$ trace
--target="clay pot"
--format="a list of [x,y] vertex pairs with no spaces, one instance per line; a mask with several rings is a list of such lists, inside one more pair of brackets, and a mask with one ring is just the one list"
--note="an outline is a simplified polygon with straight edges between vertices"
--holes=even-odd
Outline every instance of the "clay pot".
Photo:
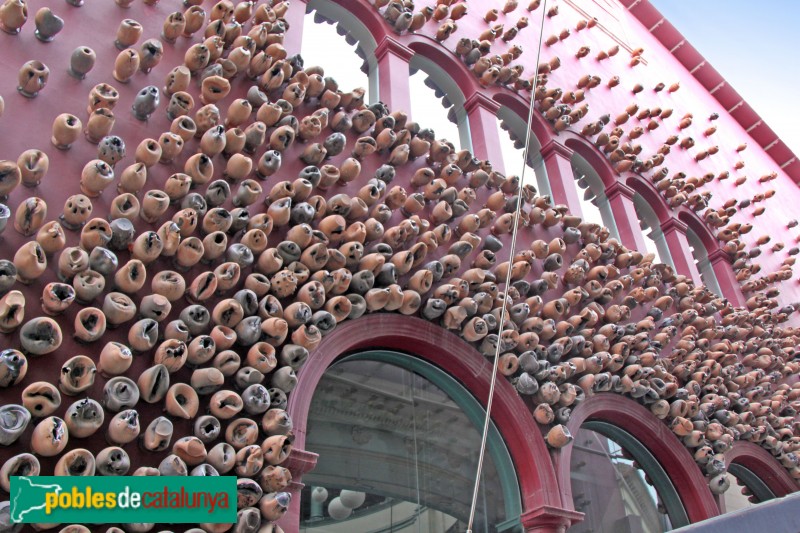
[[6,200],[11,191],[12,191],[18,186],[21,181],[21,173],[19,168],[14,161],[0,160],[0,199]]
[[35,15],[35,21],[36,29],[34,33],[37,38],[41,41],[46,42],[52,41],[57,34],[64,28],[64,20],[54,14],[51,9],[45,7],[40,9],[39,9]]
[[124,141],[119,136],[107,136],[102,139],[98,145],[98,152],[97,150],[98,159],[103,161],[113,168],[118,161],[125,157],[126,153],[126,149]]
[[[49,416],[60,406],[61,398],[59,391],[54,385],[49,383],[40,381],[29,385],[22,391],[22,403],[32,414],[38,418]],[[20,353],[17,357],[23,357]]]
[[130,467],[130,459],[127,453],[121,448],[115,446],[111,446],[101,450],[95,457],[96,470],[100,475],[109,476],[124,476],[128,471]]
[[54,469],[54,475],[59,476],[93,476],[96,470],[95,459],[92,453],[88,450],[81,448],[75,448],[65,453],[59,460]]
[[59,382],[59,388],[61,392],[72,397],[90,388],[94,382],[96,368],[94,363],[90,357],[79,355],[73,357],[66,361],[62,367]]
[[64,113],[55,118],[52,129],[51,143],[57,148],[63,150],[69,149],[73,143],[77,140],[82,129],[82,123],[77,117],[68,113]]
[[172,44],[174,44],[179,36],[183,34],[185,28],[186,20],[182,12],[174,12],[167,16],[164,22],[161,35],[164,40]]
[[[177,91],[172,94],[166,110],[167,117],[172,120],[174,120],[178,117],[182,117],[188,115],[194,107],[194,102],[193,98],[189,93],[182,91]],[[184,138],[185,141],[194,136],[196,132],[196,125],[192,122],[190,127],[187,123],[186,129],[192,130],[192,135]]]
[[47,206],[45,201],[40,198],[34,197],[29,197],[19,204],[15,216],[14,227],[16,231],[25,236],[29,236],[37,232],[41,227],[47,216]]
[[57,455],[66,447],[69,437],[67,428],[65,422],[60,418],[52,416],[40,421],[32,432],[30,444],[32,451],[44,457],[49,457]]
[[140,90],[135,97],[132,107],[132,112],[135,118],[142,121],[146,121],[158,107],[160,100],[160,96],[158,88],[151,85]]
[[24,0],[6,0],[0,7],[0,28],[7,33],[14,35],[20,33],[22,27],[27,20],[27,2]]
[[131,19],[123,19],[118,27],[116,36],[115,45],[119,50],[124,50],[133,46],[137,43],[141,36],[143,31],[142,25],[136,21]]
[[166,95],[171,96],[178,92],[183,92],[188,89],[191,78],[191,73],[187,67],[181,65],[174,68],[167,76],[165,81],[164,92]]
[[111,110],[104,108],[100,108],[92,111],[87,122],[87,127],[84,133],[87,140],[94,144],[98,144],[102,139],[110,134],[115,122],[114,114]]
[[552,447],[558,449],[567,445],[573,441],[573,437],[566,426],[559,424],[549,430],[546,437],[547,444]]
[[24,96],[28,98],[33,98],[37,96],[39,91],[44,88],[48,80],[50,71],[48,67],[40,61],[36,60],[32,60],[25,63],[20,70],[18,76],[18,91]]
[[75,327],[73,336],[75,340],[81,343],[90,343],[100,339],[105,334],[106,328],[106,317],[99,309],[92,307],[83,307],[76,315],[74,323]]
[[67,409],[65,415],[65,422],[69,433],[72,437],[79,438],[85,438],[90,436],[96,432],[102,425],[104,420],[104,414],[102,406],[97,401],[87,398],[73,403]]
[[[4,333],[11,333],[19,327],[24,319],[24,314],[26,301],[24,295],[19,291],[10,291],[0,299],[0,330]],[[14,354],[5,354],[10,357]],[[13,359],[8,361],[13,363]],[[24,358],[20,361],[24,362]]]
[[50,283],[43,289],[41,301],[43,311],[50,316],[54,316],[60,314],[71,305],[75,298],[75,289],[70,285],[59,283]]
[[[117,376],[127,371],[133,360],[132,351],[126,346],[120,343],[113,341],[109,341],[100,352],[98,364],[98,370],[100,374],[106,377],[111,376]],[[113,380],[109,380],[106,386],[108,388]],[[137,398],[138,400],[138,389],[136,389]],[[105,403],[110,400],[104,400]],[[134,403],[129,407],[133,407]]]
[[116,292],[110,292],[105,297],[102,309],[109,327],[115,327],[132,319],[136,313],[136,307],[132,300],[127,295]]
[[10,478],[14,476],[32,476],[39,475],[40,471],[40,464],[37,458],[33,455],[29,453],[22,453],[9,458],[0,469],[0,488],[10,493]]
[[13,262],[17,272],[17,280],[25,285],[29,284],[35,279],[42,275],[46,269],[47,265],[47,260],[44,251],[37,241],[29,241],[22,245],[15,253]]
[[90,48],[86,46],[78,46],[73,52],[70,57],[70,66],[68,70],[70,75],[80,80],[85,79],[86,75],[93,69],[96,61],[96,53]]
[[146,74],[148,73],[159,64],[163,55],[163,45],[158,39],[147,39],[142,45],[140,49],[140,70]]
[[27,360],[23,354],[17,350],[11,349],[7,349],[0,352],[0,387],[8,387],[16,384],[25,378],[27,371]]
[[140,433],[139,413],[133,409],[127,409],[116,414],[109,423],[106,433],[106,440],[110,443],[118,445],[124,445],[136,440]]

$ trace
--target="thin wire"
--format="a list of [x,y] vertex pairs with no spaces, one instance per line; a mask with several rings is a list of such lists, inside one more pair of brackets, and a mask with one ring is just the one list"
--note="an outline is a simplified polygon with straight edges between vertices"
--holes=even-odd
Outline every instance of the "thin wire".
[[[506,311],[507,307],[505,299],[510,285],[513,262],[516,244],[519,218],[522,204],[524,179],[528,160],[528,151],[530,146],[536,87],[538,83],[534,83],[531,94],[527,123],[526,140],[523,155],[523,164],[520,179],[519,190],[513,219],[513,223],[509,255],[509,263],[506,276],[504,298],[498,332],[498,337],[494,357],[489,393],[483,430],[469,518],[466,533],[472,533],[484,462],[492,408],[499,363],[500,348],[502,343],[502,336],[506,318]],[[534,66],[536,70],[534,79],[538,82],[538,67],[542,45],[543,31],[547,0],[543,0],[539,40]]]

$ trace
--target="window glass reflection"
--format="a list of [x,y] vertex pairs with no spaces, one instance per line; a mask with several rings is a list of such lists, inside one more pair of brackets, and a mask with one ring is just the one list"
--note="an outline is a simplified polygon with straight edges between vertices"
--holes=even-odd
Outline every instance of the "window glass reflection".
[[365,89],[365,101],[369,101],[369,85],[368,68],[364,60],[364,52],[360,49],[356,40],[346,32],[341,24],[327,18],[315,11],[305,14],[304,26],[307,30],[303,32],[301,51],[305,67],[314,66],[324,66],[325,76],[334,78],[342,92],[347,92],[360,87]]
[[[341,362],[330,368],[320,382],[311,405],[308,424],[307,449],[320,454],[316,469],[304,476],[301,515],[301,531],[309,533],[397,532],[455,533],[465,530],[470,507],[480,439],[479,432],[451,397],[424,377],[388,363],[361,360]],[[487,454],[474,531],[495,532],[506,518],[501,484],[493,461]]]
[[635,465],[631,456],[616,442],[596,432],[582,428],[576,432],[571,459],[571,481],[575,509],[586,514],[584,521],[571,527],[569,533],[661,533],[671,529],[670,521],[663,508],[657,491],[646,478],[644,472]]

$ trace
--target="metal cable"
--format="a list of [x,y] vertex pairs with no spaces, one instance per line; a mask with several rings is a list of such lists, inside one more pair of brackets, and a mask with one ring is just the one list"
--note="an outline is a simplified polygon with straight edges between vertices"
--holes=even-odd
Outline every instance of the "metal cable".
[[[466,533],[472,533],[484,462],[494,394],[497,378],[500,350],[505,322],[507,305],[505,299],[510,285],[513,262],[515,252],[520,213],[522,204],[524,180],[528,159],[528,152],[531,140],[535,95],[537,83],[532,87],[523,155],[523,161],[518,194],[514,215],[509,254],[509,263],[506,276],[504,298],[498,330],[498,337],[494,356],[489,393],[483,430],[473,493],[468,523]],[[539,40],[534,66],[535,70],[535,81],[538,82],[538,69],[542,45],[543,31],[547,0],[543,0]]]

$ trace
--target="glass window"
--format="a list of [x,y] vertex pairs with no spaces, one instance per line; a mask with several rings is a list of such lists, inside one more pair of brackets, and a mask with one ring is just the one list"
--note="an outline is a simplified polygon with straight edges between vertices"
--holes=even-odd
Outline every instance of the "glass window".
[[723,493],[723,499],[724,511],[727,513],[751,507],[763,502],[773,499],[775,496],[763,481],[750,470],[736,463],[732,463],[729,467],[728,475],[731,482],[729,489]]
[[459,151],[462,147],[461,135],[453,103],[446,99],[445,93],[423,69],[412,69],[413,73],[409,77],[412,119],[423,128],[428,128],[433,130],[437,139],[448,139]]
[[[597,431],[583,427],[576,432],[571,459],[571,478],[573,499],[576,510],[585,513],[584,521],[571,527],[569,533],[660,533],[671,530],[673,526],[662,499],[663,491],[669,492],[675,501],[677,495],[671,485],[657,489],[640,464],[647,462],[640,455],[645,455],[653,462],[652,456],[642,446],[636,455],[616,441]],[[632,435],[626,434],[628,438],[633,439]]]
[[342,23],[320,12],[324,9],[316,10],[309,4],[305,17],[301,51],[305,66],[323,66],[326,77],[331,77],[336,80],[342,92],[347,92],[359,87],[366,89],[365,101],[370,101],[370,67],[367,62],[365,53],[356,37],[350,34]]
[[[521,175],[524,152],[526,123],[507,108],[501,108],[496,121],[504,169],[507,175]],[[537,139],[531,135],[525,168],[524,183],[534,185],[539,195],[546,195],[551,193],[547,180],[545,168],[540,153],[540,147]]]
[[575,184],[578,190],[578,195],[581,209],[584,220],[607,227],[613,236],[618,237],[618,234],[609,202],[605,195],[604,188],[601,178],[586,160],[578,154],[574,152],[571,162]]
[[721,296],[721,291],[712,266],[709,260],[707,251],[699,237],[690,227],[687,231],[687,238],[694,262],[700,274],[703,284],[716,294]]
[[[422,375],[386,362],[370,360],[346,360],[333,365],[321,379],[310,408],[306,448],[320,455],[316,468],[303,477],[304,488],[301,499],[301,531],[306,533],[407,532],[447,533],[464,530],[469,514],[481,436],[474,422],[447,392]],[[510,531],[507,524],[507,510],[502,481],[490,452],[486,455],[474,531]]]

